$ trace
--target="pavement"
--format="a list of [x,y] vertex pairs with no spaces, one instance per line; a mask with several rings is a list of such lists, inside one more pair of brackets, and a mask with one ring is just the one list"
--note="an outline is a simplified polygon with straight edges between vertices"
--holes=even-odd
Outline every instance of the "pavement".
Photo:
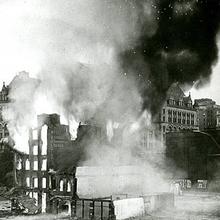
[[169,210],[161,210],[146,216],[142,218],[148,220],[157,220],[161,219],[166,220],[220,220],[220,193],[195,192],[191,192],[189,193],[185,193],[181,196],[175,196],[175,206],[173,209]]

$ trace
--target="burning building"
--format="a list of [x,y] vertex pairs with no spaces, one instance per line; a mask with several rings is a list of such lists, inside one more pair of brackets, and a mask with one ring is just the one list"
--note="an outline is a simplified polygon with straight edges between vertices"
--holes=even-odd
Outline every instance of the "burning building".
[[0,139],[3,138],[4,138],[9,136],[9,132],[8,131],[6,122],[3,120],[2,111],[4,111],[5,107],[6,109],[9,102],[9,96],[8,98],[9,90],[9,86],[6,86],[4,82],[3,81],[3,85],[2,88],[0,92]]
[[[85,160],[82,156],[85,152],[88,142],[96,140],[95,144],[103,144],[107,141],[107,137],[103,133],[102,129],[97,126],[79,124],[77,140],[72,140],[69,131],[69,126],[60,124],[60,116],[56,114],[43,114],[38,116],[38,123],[37,127],[30,130],[29,135],[29,152],[15,158],[16,166],[16,170],[15,174],[16,180],[16,185],[22,195],[35,199],[36,212],[59,213],[65,211],[70,214],[82,217],[100,215],[102,219],[106,217],[110,219],[114,218],[115,214],[121,215],[120,207],[126,205],[117,200],[124,199],[129,199],[124,203],[138,204],[136,208],[141,209],[137,213],[144,213],[144,201],[153,198],[148,196],[141,198],[137,198],[144,195],[143,188],[149,183],[142,177],[145,172],[144,167],[134,166],[106,166],[102,167],[88,166],[78,166],[83,165],[79,162]],[[109,183],[100,188],[100,184],[109,179]],[[77,181],[80,185],[77,191]],[[103,197],[105,190],[105,199]]]
[[23,158],[19,158],[17,162],[17,185],[21,187],[24,193],[36,199],[36,205],[38,205],[40,212],[53,212],[57,211],[57,202],[61,204],[59,208],[65,208],[71,205],[66,203],[66,200],[70,201],[72,197],[76,196],[76,185],[75,170],[72,166],[65,170],[61,169],[57,158],[60,152],[65,151],[69,147],[71,147],[70,142],[70,136],[68,126],[60,124],[60,116],[56,114],[49,115],[43,114],[38,116],[38,127],[30,130],[29,147],[29,154],[26,154]]

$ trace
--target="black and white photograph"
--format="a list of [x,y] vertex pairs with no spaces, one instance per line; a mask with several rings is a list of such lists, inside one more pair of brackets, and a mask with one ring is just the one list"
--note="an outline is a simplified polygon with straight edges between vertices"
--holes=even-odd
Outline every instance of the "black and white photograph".
[[184,220],[220,220],[220,21],[220,0],[0,0],[0,220]]

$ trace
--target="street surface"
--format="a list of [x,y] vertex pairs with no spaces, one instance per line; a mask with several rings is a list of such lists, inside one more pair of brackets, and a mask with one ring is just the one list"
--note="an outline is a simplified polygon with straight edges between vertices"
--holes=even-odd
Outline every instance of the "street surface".
[[[161,210],[157,212],[141,217],[133,218],[139,220],[220,220],[220,193],[194,192],[196,193],[185,193],[181,196],[175,196],[175,207],[171,210]],[[12,216],[5,218],[0,218],[0,219],[17,220],[48,220],[69,219],[64,216],[44,215],[39,215],[35,216]]]
[[175,208],[172,210],[163,210],[159,212],[146,216],[142,219],[150,220],[151,219],[155,220],[159,219],[170,220],[219,220],[220,218],[220,193],[194,192],[196,193],[184,193],[183,196],[175,196]]

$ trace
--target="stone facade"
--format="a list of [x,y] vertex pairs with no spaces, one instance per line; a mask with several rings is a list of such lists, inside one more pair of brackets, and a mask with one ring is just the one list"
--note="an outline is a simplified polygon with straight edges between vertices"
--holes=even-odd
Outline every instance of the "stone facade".
[[185,130],[198,130],[197,117],[197,112],[193,105],[191,97],[191,95],[186,96],[183,91],[177,83],[174,83],[170,88],[167,93],[167,97],[165,102],[160,113],[159,113],[157,118],[155,122],[159,126],[159,130],[161,130],[162,138],[164,141],[165,139],[165,134],[168,132],[178,131]]
[[3,119],[2,111],[6,109],[9,103],[9,86],[6,86],[4,82],[1,90],[0,93],[0,139],[4,138],[9,136],[9,131],[8,133],[7,125],[5,121]]
[[197,110],[198,120],[199,129],[201,130],[212,129],[219,129],[220,127],[220,105],[217,105],[216,102],[211,99],[207,99],[196,99],[195,102],[194,106]]

